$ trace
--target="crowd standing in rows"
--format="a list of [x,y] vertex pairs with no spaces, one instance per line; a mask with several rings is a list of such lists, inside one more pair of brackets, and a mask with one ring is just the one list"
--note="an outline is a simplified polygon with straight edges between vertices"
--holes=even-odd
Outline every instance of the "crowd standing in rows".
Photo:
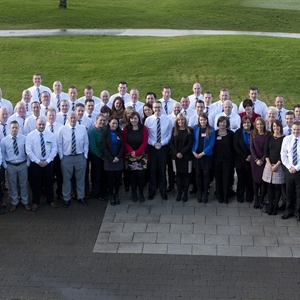
[[[249,97],[238,106],[230,100],[229,90],[221,89],[218,101],[214,102],[211,91],[202,92],[200,83],[194,83],[192,96],[182,96],[179,102],[171,98],[171,86],[162,87],[162,99],[157,99],[155,92],[148,92],[144,101],[140,101],[138,89],[133,88],[127,93],[127,82],[119,82],[118,93],[111,96],[107,90],[100,92],[100,98],[93,95],[93,87],[87,86],[84,90],[84,97],[78,98],[77,87],[70,86],[67,93],[63,92],[61,81],[53,82],[53,91],[42,85],[42,74],[33,74],[33,86],[23,91],[21,100],[13,107],[11,102],[3,98],[0,90],[1,183],[4,184],[6,174],[10,188],[11,212],[16,210],[20,202],[27,211],[39,209],[42,190],[45,192],[47,203],[53,208],[57,208],[53,187],[56,179],[56,197],[63,200],[63,208],[68,208],[73,197],[86,207],[91,195],[100,200],[109,200],[110,205],[118,205],[121,201],[119,194],[120,185],[124,184],[125,192],[131,187],[132,201],[146,201],[144,193],[148,182],[148,200],[153,200],[158,189],[163,201],[168,199],[167,193],[173,190],[176,182],[177,188],[176,201],[188,201],[188,194],[196,194],[198,203],[207,203],[211,183],[215,179],[215,196],[220,203],[227,203],[235,194],[238,202],[254,202],[254,208],[261,208],[265,213],[276,215],[280,209],[286,211],[282,218],[286,219],[294,215],[300,221],[300,144],[298,140],[300,135],[300,105],[296,105],[292,110],[285,110],[283,96],[276,96],[274,106],[269,107],[258,99],[258,87],[249,87]],[[235,170],[237,175],[237,189],[233,192],[234,174]],[[3,193],[0,188],[0,205],[3,209],[7,204],[2,201]],[[32,206],[29,202],[28,181],[32,191]],[[90,173],[92,190],[90,194]],[[283,202],[279,208],[280,198]]]

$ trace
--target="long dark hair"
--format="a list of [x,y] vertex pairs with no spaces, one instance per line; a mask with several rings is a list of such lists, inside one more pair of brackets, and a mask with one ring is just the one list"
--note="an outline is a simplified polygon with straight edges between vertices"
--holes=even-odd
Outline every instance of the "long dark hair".
[[123,141],[123,133],[119,125],[119,121],[117,117],[112,115],[111,117],[110,115],[107,126],[108,130],[110,130],[110,124],[109,126],[110,121],[115,120],[118,122],[118,126],[116,130],[117,135],[121,141],[122,139]]
[[137,116],[139,121],[138,122],[138,131],[143,131],[144,127],[145,126],[141,123],[141,119],[139,113],[135,111],[133,111],[129,116],[128,120],[129,119],[127,126],[126,124],[126,126],[128,130],[133,130],[132,123],[131,125],[130,119],[131,119],[135,116]]
[[200,115],[198,117],[198,125],[201,129],[200,121],[200,117],[205,118],[207,120],[206,133],[206,137],[208,137],[212,134],[213,130],[213,128],[209,125],[209,121],[208,116],[206,113],[200,113]]

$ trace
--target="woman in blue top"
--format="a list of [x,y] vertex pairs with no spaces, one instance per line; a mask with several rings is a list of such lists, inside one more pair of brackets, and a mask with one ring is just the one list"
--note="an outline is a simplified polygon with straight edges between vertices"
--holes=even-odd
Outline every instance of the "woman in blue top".
[[194,156],[194,164],[196,171],[196,182],[198,190],[198,194],[197,199],[200,204],[202,202],[207,203],[208,197],[208,192],[210,181],[210,173],[213,166],[213,149],[215,141],[215,133],[214,129],[210,126],[208,120],[208,116],[204,113],[200,113],[198,120],[198,125],[194,126],[194,135],[192,151]]

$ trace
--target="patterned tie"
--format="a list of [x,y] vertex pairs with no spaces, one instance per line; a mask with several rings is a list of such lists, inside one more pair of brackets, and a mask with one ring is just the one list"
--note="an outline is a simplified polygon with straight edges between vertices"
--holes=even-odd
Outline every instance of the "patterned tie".
[[57,108],[59,112],[60,110],[60,106],[61,100],[60,99],[60,95],[58,95],[56,96],[57,100]]
[[19,151],[17,142],[17,138],[16,137],[12,137],[13,141],[13,145],[14,153],[17,157],[19,155]]
[[209,107],[207,105],[206,109],[206,113],[208,116],[209,111]]
[[28,103],[26,103],[26,109],[28,113]]
[[293,166],[296,166],[297,164],[297,145],[298,139],[296,139],[294,140],[293,149]]
[[6,125],[8,124],[2,124],[3,126],[3,134],[5,138],[7,134],[6,131]]
[[90,118],[92,118],[92,115],[90,114],[87,116]]
[[253,102],[253,112],[255,112],[255,102]]
[[185,115],[187,115],[187,111],[185,109],[184,111]]
[[50,130],[53,134],[54,132],[54,130],[53,125],[50,125]]
[[64,116],[64,125],[65,125],[67,117],[67,115],[66,114],[62,115]]
[[161,127],[160,118],[157,118],[157,137],[156,141],[157,143],[161,143]]
[[45,157],[46,156],[45,141],[44,143],[43,133],[40,133],[40,137],[41,149],[41,153],[42,157]]
[[39,102],[41,105],[42,101],[41,103],[41,98],[40,89],[38,88],[36,89],[37,91]]
[[72,155],[76,155],[76,142],[75,133],[75,129],[73,126],[72,131],[72,146],[71,153]]
[[222,104],[222,112],[224,112],[224,108]]
[[279,109],[278,114],[278,119],[281,123],[282,122],[281,111]]
[[82,120],[78,120],[78,123],[81,125]]
[[133,107],[134,112],[136,109],[136,104],[134,102]]
[[291,135],[292,131],[290,127],[288,130],[288,135]]
[[167,115],[168,115],[168,108],[167,101],[165,101],[165,103],[164,108]]
[[23,121],[23,126],[25,122],[26,116],[24,116],[22,117]]
[[75,111],[75,104],[76,103],[72,102],[72,111]]
[[199,100],[197,96],[195,99],[195,101],[198,101]]

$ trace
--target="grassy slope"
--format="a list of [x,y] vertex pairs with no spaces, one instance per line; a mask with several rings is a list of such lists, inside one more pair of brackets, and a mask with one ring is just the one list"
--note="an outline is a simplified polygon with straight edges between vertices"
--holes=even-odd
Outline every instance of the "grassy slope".
[[126,80],[130,87],[138,87],[142,96],[151,89],[160,95],[161,85],[168,84],[172,85],[173,96],[176,100],[183,95],[191,93],[191,86],[193,82],[200,81],[205,89],[211,89],[217,98],[219,89],[225,87],[230,89],[233,100],[237,103],[246,97],[249,85],[257,85],[261,91],[260,98],[271,104],[277,93],[283,94],[289,106],[298,101],[300,68],[298,52],[299,41],[294,39],[254,37],[216,36],[167,38],[131,37],[107,37],[86,36],[82,37],[62,37],[3,39],[0,44],[1,78],[1,86],[4,92],[3,97],[11,99],[14,103],[19,99],[23,89],[32,85],[31,77],[34,72],[41,72],[44,77],[44,84],[50,86],[56,80],[60,79],[65,87],[75,83],[81,94],[85,85],[92,84],[97,95],[103,88],[115,93],[118,80]]
[[1,16],[0,29],[57,28],[165,28],[188,29],[213,29],[267,31],[300,32],[300,11],[271,9],[244,6],[245,0],[203,0],[199,1],[191,0],[151,0],[90,0],[86,1],[78,0],[68,0],[68,10],[58,10],[58,0],[1,0],[0,11],[6,11]]

